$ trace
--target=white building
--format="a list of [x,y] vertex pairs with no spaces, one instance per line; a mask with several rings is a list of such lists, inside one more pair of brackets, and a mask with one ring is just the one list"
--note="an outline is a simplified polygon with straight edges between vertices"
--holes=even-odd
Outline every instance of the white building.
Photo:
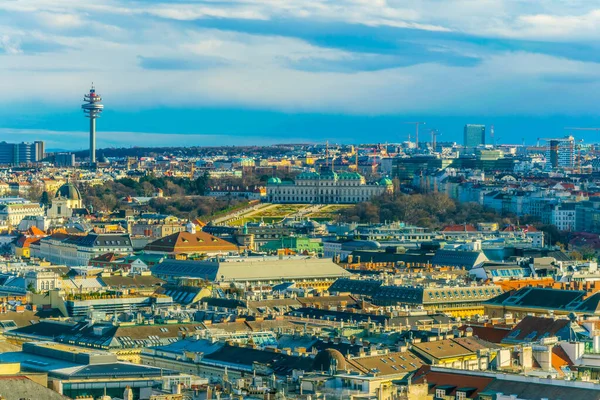
[[267,201],[274,203],[304,203],[327,204],[352,204],[370,200],[375,196],[393,192],[393,182],[387,178],[383,178],[377,182],[368,184],[363,176],[354,172],[347,172],[337,173],[329,171],[320,174],[316,172],[304,172],[297,176],[294,181],[284,181],[275,177],[269,179],[267,185]]
[[29,271],[25,276],[26,288],[30,288],[36,291],[36,292],[40,292],[62,287],[62,281],[57,273],[50,271]]
[[88,266],[89,260],[103,254],[111,252],[119,254],[130,253],[133,251],[131,240],[129,234],[102,234],[90,233],[84,236],[80,235],[72,235],[57,233],[41,239],[37,242],[30,244],[30,250],[31,256],[47,260],[55,264],[64,264],[70,266]]
[[52,219],[59,218],[69,218],[73,216],[74,210],[82,208],[82,199],[79,190],[71,183],[66,183],[60,187],[57,191],[50,207],[47,211],[47,216]]
[[564,231],[571,231],[575,230],[576,217],[576,213],[575,209],[576,203],[572,202],[566,202],[555,206],[551,213],[551,223],[556,226],[559,230]]

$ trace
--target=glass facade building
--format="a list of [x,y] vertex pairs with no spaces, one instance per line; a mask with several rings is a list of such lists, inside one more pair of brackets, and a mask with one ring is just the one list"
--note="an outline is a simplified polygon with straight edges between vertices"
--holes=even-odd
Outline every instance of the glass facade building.
[[481,125],[467,124],[464,128],[464,148],[474,148],[485,144],[485,125]]

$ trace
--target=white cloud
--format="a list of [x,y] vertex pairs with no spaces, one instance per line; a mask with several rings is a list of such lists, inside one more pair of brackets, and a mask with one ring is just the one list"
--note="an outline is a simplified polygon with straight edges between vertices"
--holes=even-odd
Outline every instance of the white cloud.
[[8,54],[13,55],[21,53],[20,46],[18,40],[11,36],[6,34],[0,36],[0,49],[4,51],[4,52]]
[[[185,107],[206,106],[236,106],[274,110],[366,114],[443,112],[448,113],[494,113],[593,112],[599,96],[597,64],[517,51],[458,49],[436,44],[422,44],[440,52],[458,52],[481,58],[480,65],[450,66],[432,61],[415,65],[371,71],[345,72],[301,71],[290,68],[290,61],[350,62],[366,55],[312,44],[300,39],[274,35],[262,35],[197,28],[187,20],[199,18],[273,19],[291,17],[313,20],[342,21],[376,26],[387,25],[429,30],[448,30],[516,37],[574,36],[578,20],[553,15],[545,7],[539,12],[524,2],[480,1],[348,1],[318,0],[312,1],[246,0],[226,6],[219,2],[204,2],[180,4],[113,1],[97,2],[73,2],[69,0],[38,0],[35,7],[28,1],[0,2],[0,10],[17,15],[34,15],[31,30],[17,25],[0,26],[0,79],[0,100],[2,104],[37,102],[38,107],[52,106],[77,109],[83,92],[93,80],[105,99],[107,109],[137,109],[161,106]],[[213,57],[223,61],[218,67],[174,70],[142,69],[139,57],[150,60],[193,60]],[[586,35],[593,35],[595,12],[584,12],[586,20]],[[584,89],[586,101],[574,101],[560,94]],[[60,46],[59,51],[23,51],[25,43],[43,47]],[[575,12],[572,6],[562,4],[561,11]],[[567,81],[586,80],[585,88]]]
[[44,25],[53,28],[66,29],[80,27],[84,25],[84,21],[79,15],[66,13],[61,13],[41,12],[36,15],[43,26]]

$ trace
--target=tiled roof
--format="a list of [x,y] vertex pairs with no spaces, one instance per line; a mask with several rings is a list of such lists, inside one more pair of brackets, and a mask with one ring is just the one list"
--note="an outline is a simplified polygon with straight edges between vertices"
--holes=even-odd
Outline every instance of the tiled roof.
[[550,400],[563,400],[567,399],[576,400],[582,399],[589,400],[600,400],[600,391],[595,388],[585,389],[587,388],[574,387],[570,385],[558,384],[555,385],[531,382],[521,382],[497,379],[493,381],[485,388],[485,392],[498,393],[503,393],[517,396],[518,399],[531,399],[546,398]]
[[[570,321],[566,319],[557,319],[531,316],[527,316],[519,322],[503,340],[504,343],[527,342],[536,342],[544,338],[563,335],[563,336],[567,335],[570,324]],[[562,339],[568,339],[568,337],[562,337]]]
[[477,232],[477,230],[475,226],[468,224],[460,225],[462,224],[458,224],[454,225],[449,225],[443,228],[441,232]]
[[238,251],[238,246],[203,231],[198,231],[194,233],[183,231],[166,236],[150,243],[146,246],[145,250],[152,251],[158,251],[168,253],[197,253],[218,252],[223,251],[227,252],[232,251]]
[[34,399],[57,400],[67,400],[68,398],[51,389],[31,380],[25,376],[2,376],[0,379],[0,396],[4,399],[10,400],[15,399]]
[[498,346],[492,343],[484,341],[484,340],[471,337],[465,337],[463,338],[456,338],[433,341],[429,342],[413,343],[413,349],[416,349],[419,353],[427,355],[427,358],[431,357],[437,359],[444,359],[472,354],[482,349],[497,348]]
[[259,350],[246,347],[239,347],[226,345],[214,352],[205,356],[204,359],[210,362],[237,364],[247,368],[252,367],[255,362],[263,364],[268,364],[275,374],[281,376],[291,375],[293,370],[298,370],[311,371],[313,364],[313,359],[309,357],[299,357],[285,354]]
[[405,373],[409,373],[418,369],[424,364],[422,360],[412,353],[404,351],[406,352],[392,352],[387,354],[353,358],[348,359],[347,363],[351,369],[365,373],[371,373],[376,372],[378,376],[395,375]]
[[104,282],[106,286],[116,288],[136,288],[140,289],[143,288],[145,289],[154,288],[163,284],[164,281],[156,277],[150,275],[144,276],[135,275],[131,276],[125,276],[114,275],[110,276],[106,276],[100,277],[100,280]]
[[432,260],[432,265],[463,267],[461,268],[470,269],[477,265],[480,262],[487,261],[487,257],[480,251],[466,251],[448,250],[440,249],[435,254]]
[[345,278],[340,278],[335,281],[328,289],[329,292],[348,292],[353,294],[366,295],[372,295],[376,293],[381,286],[383,282],[376,280],[361,280]]
[[516,307],[537,307],[552,310],[564,310],[575,309],[582,304],[582,301],[587,292],[576,290],[564,290],[545,288],[529,287],[525,287],[515,292],[506,293],[490,300],[486,301],[487,304],[500,305]]
[[484,391],[494,380],[494,378],[478,376],[462,375],[458,370],[457,373],[431,371],[431,366],[425,365],[415,372],[412,381],[413,385],[426,382],[429,384],[429,394],[436,394],[436,389],[444,387],[447,396],[455,397],[457,391],[464,388],[474,389],[471,390],[468,398],[475,399],[478,393]]
[[506,328],[492,327],[477,326],[465,325],[459,328],[460,331],[466,331],[467,328],[471,328],[473,333],[473,337],[477,337],[492,343],[500,343],[505,336],[510,333],[510,329]]

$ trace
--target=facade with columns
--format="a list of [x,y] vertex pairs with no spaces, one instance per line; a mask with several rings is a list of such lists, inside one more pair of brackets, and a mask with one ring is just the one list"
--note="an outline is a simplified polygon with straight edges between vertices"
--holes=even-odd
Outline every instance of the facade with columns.
[[273,203],[302,203],[325,204],[353,204],[369,200],[375,196],[393,192],[393,184],[389,178],[383,178],[373,183],[367,183],[363,176],[355,172],[346,172],[336,173],[331,170],[323,173],[311,172],[304,172],[297,176],[295,180],[282,180],[276,177],[270,178],[267,184],[267,201]]

